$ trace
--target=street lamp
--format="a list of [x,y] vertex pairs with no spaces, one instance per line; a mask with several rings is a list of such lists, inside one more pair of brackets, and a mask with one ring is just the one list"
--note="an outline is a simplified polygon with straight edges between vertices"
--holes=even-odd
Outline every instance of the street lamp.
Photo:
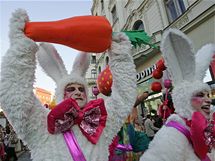
[[95,96],[97,100],[97,95],[100,93],[97,87],[98,86],[93,86],[92,88],[92,92]]

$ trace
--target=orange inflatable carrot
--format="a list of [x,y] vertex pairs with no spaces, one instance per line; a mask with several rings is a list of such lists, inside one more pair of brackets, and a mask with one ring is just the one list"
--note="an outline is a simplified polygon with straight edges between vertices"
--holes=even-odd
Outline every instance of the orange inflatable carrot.
[[90,52],[95,52],[97,53],[102,52],[109,48],[111,43],[112,37],[112,29],[109,22],[105,17],[99,16],[79,16],[57,21],[43,22],[27,22],[25,28],[25,32],[26,36],[34,40],[34,41],[56,43],[65,45],[81,51]]

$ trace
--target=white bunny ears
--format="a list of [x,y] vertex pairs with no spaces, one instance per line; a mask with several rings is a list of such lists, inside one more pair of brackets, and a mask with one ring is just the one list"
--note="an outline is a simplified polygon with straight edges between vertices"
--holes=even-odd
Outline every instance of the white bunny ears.
[[204,46],[199,50],[198,51],[195,58],[196,66],[196,76],[195,74],[196,79],[201,80],[203,80],[205,76],[206,72],[205,71],[209,68],[210,62],[214,59],[213,57],[215,54],[215,44],[208,44]]
[[87,83],[85,78],[86,72],[89,66],[90,60],[90,55],[86,53],[81,52],[76,58],[73,64],[73,68],[70,74],[68,74],[62,59],[61,58],[54,46],[48,43],[41,43],[39,47],[39,52],[38,50],[37,55],[39,63],[47,75],[51,77],[55,82],[57,87],[55,92],[57,101],[58,103],[62,101],[64,96],[64,90],[65,86],[69,83],[78,83],[84,85],[86,91],[87,93]]
[[189,39],[183,33],[179,31],[174,29],[171,29],[165,33],[164,34],[163,39],[161,43],[161,48],[163,55],[164,59],[168,66],[168,70],[175,85],[176,84],[177,84],[184,80],[185,80],[189,81],[193,79],[193,75],[195,70],[195,61],[193,49],[191,45],[192,45]]
[[61,78],[66,76],[67,75],[68,75],[63,62],[60,56],[54,46],[50,44],[46,43],[41,43],[39,49],[37,53],[37,57],[40,65],[43,69],[45,73],[49,76],[56,82],[60,81]]
[[190,99],[194,93],[204,90],[209,90],[209,86],[203,83],[203,79],[211,61],[213,56],[215,53],[215,44],[210,44],[206,45],[199,50],[195,56],[192,46],[192,43],[186,35],[180,31],[176,29],[170,29],[164,33],[163,38],[161,44],[161,50],[168,70],[171,76],[172,81],[174,86],[173,93],[173,100],[175,107],[177,113],[186,118],[191,118],[192,113],[194,110],[191,105]]

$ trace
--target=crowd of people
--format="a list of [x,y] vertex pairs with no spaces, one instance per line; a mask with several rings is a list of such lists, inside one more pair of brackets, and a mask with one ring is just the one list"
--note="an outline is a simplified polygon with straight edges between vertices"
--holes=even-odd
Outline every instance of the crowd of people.
[[[21,143],[12,127],[13,126],[8,125],[4,128],[3,126],[0,126],[0,155],[1,161],[16,161],[18,160],[16,152],[16,148],[18,143],[20,142]],[[23,145],[20,146],[24,147]]]
[[[145,91],[141,93],[140,93],[137,98],[131,113],[125,121],[124,125],[123,125],[118,133],[117,137],[114,139],[113,144],[110,145],[111,150],[110,151],[110,156],[109,161],[139,161],[140,158],[148,148],[150,142],[153,140],[154,136],[163,125],[168,117],[172,114],[174,113],[174,107],[169,105],[172,105],[172,101],[171,94],[168,94],[168,98],[165,102],[169,102],[168,105],[165,110],[170,111],[171,108],[173,112],[168,114],[164,119],[163,115],[159,112],[163,109],[163,104],[161,104],[159,108],[157,110],[153,109],[149,109],[148,107],[144,107],[148,113],[144,114],[146,115],[138,113],[138,106],[141,107],[141,104],[145,104],[145,100],[147,99],[149,95],[149,91]],[[164,93],[161,99],[165,100],[166,96],[165,93]],[[113,153],[113,148],[115,145],[115,150]],[[121,148],[117,147],[119,144]]]

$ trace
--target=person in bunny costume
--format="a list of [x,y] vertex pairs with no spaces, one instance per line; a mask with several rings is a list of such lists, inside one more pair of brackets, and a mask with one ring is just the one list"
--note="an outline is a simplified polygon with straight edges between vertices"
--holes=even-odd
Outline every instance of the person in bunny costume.
[[[28,146],[31,151],[31,158],[35,161],[68,161],[72,160],[77,161],[108,161],[108,146],[123,124],[124,120],[130,112],[136,99],[136,75],[135,66],[131,55],[131,45],[128,37],[121,33],[116,34],[112,36],[112,44],[108,51],[110,59],[110,67],[113,79],[112,92],[111,96],[104,100],[100,99],[93,101],[88,101],[86,81],[84,77],[89,64],[89,54],[84,53],[80,53],[74,63],[72,72],[68,74],[59,55],[55,49],[51,44],[43,43],[38,47],[34,41],[25,36],[23,32],[25,23],[29,21],[27,13],[20,8],[13,13],[10,23],[10,47],[3,59],[2,64],[0,96],[1,106],[4,111],[6,116],[18,135]],[[35,77],[36,59],[37,55],[40,64],[44,70],[56,83],[56,96],[58,105],[51,111],[43,107],[33,93],[33,85]]]
[[210,88],[207,84],[203,83],[203,79],[215,52],[215,44],[208,44],[204,46],[195,54],[194,54],[191,41],[189,39],[184,33],[176,29],[170,29],[164,33],[161,43],[161,49],[165,63],[170,74],[174,85],[172,96],[176,114],[172,114],[167,120],[165,124],[158,132],[149,146],[149,148],[140,159],[142,161],[215,161],[215,155],[213,154],[215,137],[215,128],[214,124],[215,114],[211,114],[210,111],[211,100],[209,97]]

